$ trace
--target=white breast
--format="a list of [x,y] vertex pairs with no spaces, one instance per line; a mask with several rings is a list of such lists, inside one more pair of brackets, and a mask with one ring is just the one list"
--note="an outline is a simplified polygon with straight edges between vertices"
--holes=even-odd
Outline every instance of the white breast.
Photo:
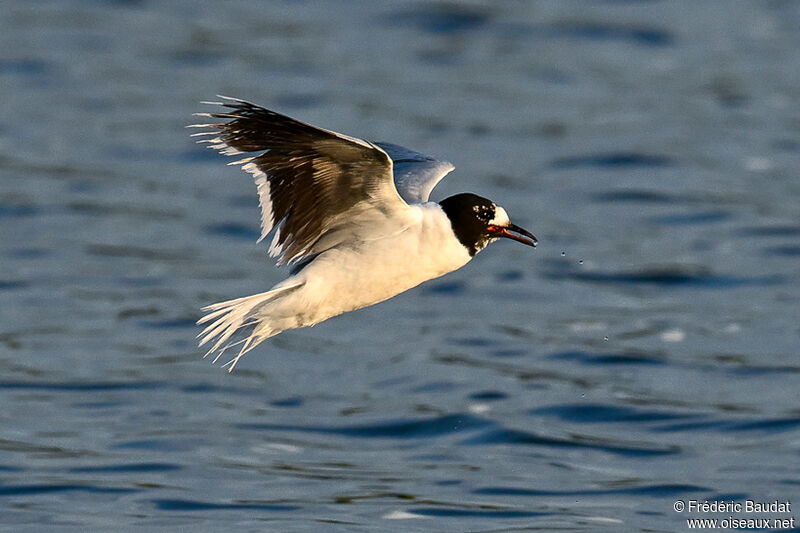
[[412,213],[407,226],[393,234],[379,236],[356,250],[349,248],[336,248],[323,253],[297,275],[305,280],[305,286],[298,293],[296,303],[304,307],[308,314],[306,320],[316,323],[336,315],[380,302],[416,286],[425,281],[442,276],[465,265],[471,258],[467,250],[455,237],[449,220],[437,203],[410,206]]

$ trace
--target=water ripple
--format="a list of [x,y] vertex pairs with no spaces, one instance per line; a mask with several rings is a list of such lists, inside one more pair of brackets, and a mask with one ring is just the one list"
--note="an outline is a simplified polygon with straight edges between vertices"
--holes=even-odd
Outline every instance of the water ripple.
[[191,259],[194,255],[193,251],[187,249],[181,250],[173,248],[169,249],[158,249],[128,245],[96,244],[89,244],[83,247],[85,252],[89,255],[122,258],[133,258],[152,261],[153,260],[162,260],[166,261],[185,260]]
[[585,437],[574,435],[569,438],[562,438],[543,436],[529,431],[513,429],[500,428],[486,431],[461,443],[465,445],[494,445],[501,444],[538,446],[558,448],[581,449],[595,450],[632,458],[662,456],[676,454],[680,452],[679,448],[675,446],[632,446],[620,444],[591,437]]
[[52,65],[44,60],[38,59],[6,59],[0,60],[0,75],[11,75],[40,76],[46,74],[52,71]]
[[770,225],[766,226],[757,226],[742,228],[738,233],[744,236],[769,237],[789,237],[800,236],[800,226],[788,225]]
[[785,280],[780,276],[740,276],[716,274],[704,269],[695,269],[682,266],[646,268],[640,270],[611,272],[577,270],[569,267],[563,270],[552,269],[542,274],[550,279],[568,279],[585,282],[630,285],[650,285],[666,287],[677,287],[719,289],[727,289],[745,286],[767,286],[783,284]]
[[610,153],[574,156],[559,158],[552,161],[549,166],[554,169],[569,169],[585,167],[592,168],[603,168],[638,167],[651,168],[668,167],[675,164],[675,160],[669,156],[663,155],[655,155],[632,152],[611,152]]
[[610,23],[584,22],[570,22],[558,23],[552,26],[545,33],[550,37],[562,37],[574,39],[584,39],[592,41],[625,41],[638,45],[657,47],[673,45],[675,39],[674,35],[665,29],[649,26],[637,26],[619,25]]
[[685,495],[695,493],[708,493],[711,489],[706,487],[687,484],[657,484],[633,487],[606,489],[569,490],[544,490],[510,487],[486,487],[473,490],[474,494],[481,495],[504,496],[566,496],[571,497],[605,495],[637,495],[662,498]]
[[29,282],[20,280],[0,280],[0,291],[22,289],[27,287],[31,284]]
[[161,382],[110,382],[96,381],[74,382],[38,382],[16,381],[0,381],[0,389],[13,389],[36,390],[59,391],[93,392],[127,390],[149,390],[163,388],[167,385]]
[[449,281],[445,282],[434,282],[423,285],[423,290],[426,294],[443,295],[456,296],[465,292],[467,285],[461,281]]
[[32,216],[39,214],[39,209],[32,205],[8,204],[0,203],[0,218],[12,218]]
[[504,399],[508,398],[508,394],[500,391],[490,390],[488,391],[483,391],[474,393],[469,395],[470,399],[478,401],[495,401]]
[[580,351],[557,352],[546,357],[549,359],[577,361],[583,364],[598,365],[618,365],[622,364],[655,365],[663,365],[667,363],[663,360],[655,356],[643,353],[634,352],[626,353],[591,353]]
[[795,431],[800,429],[800,417],[783,417],[733,420],[721,420],[705,419],[700,421],[665,425],[656,427],[653,431],[668,432],[680,432],[685,431],[730,433],[743,432],[761,432],[774,434]]
[[126,488],[104,487],[91,485],[73,484],[32,484],[28,485],[0,485],[0,497],[5,496],[18,496],[36,494],[43,494],[57,492],[83,492],[95,494],[99,494],[103,493],[110,494],[117,494],[138,492],[138,489]]
[[173,319],[149,320],[144,320],[137,322],[140,327],[152,329],[164,329],[187,328],[192,328],[196,327],[196,318],[175,318]]
[[437,34],[454,34],[476,29],[485,26],[489,21],[488,14],[477,9],[455,4],[421,4],[416,7],[408,10],[396,12],[386,18],[386,22],[394,26],[399,23],[415,27],[426,32]]
[[304,398],[297,396],[293,396],[291,397],[283,398],[274,400],[270,402],[270,405],[274,407],[284,408],[301,407],[305,402]]
[[486,518],[527,518],[539,516],[548,516],[550,513],[505,509],[501,510],[489,509],[468,509],[437,507],[425,507],[419,508],[413,507],[409,512],[416,515],[435,517],[446,517],[467,518],[471,517]]
[[88,466],[71,468],[68,471],[72,473],[134,473],[157,472],[166,472],[180,470],[183,468],[179,465],[166,463],[136,463],[132,464],[107,465],[99,466]]
[[309,426],[278,424],[243,424],[238,427],[243,429],[258,430],[300,431],[304,432],[334,434],[351,437],[362,438],[394,438],[398,439],[419,438],[429,438],[485,427],[491,423],[482,419],[464,414],[452,414],[429,419],[411,420],[405,419],[369,424],[336,427],[332,426]]
[[112,216],[129,216],[135,218],[144,218],[152,220],[160,220],[177,219],[183,216],[183,213],[178,210],[159,207],[149,207],[145,206],[121,203],[108,203],[82,200],[67,203],[67,207],[72,211],[94,217],[99,217],[104,218]]
[[787,257],[800,257],[800,245],[785,245],[783,246],[777,246],[766,248],[762,251],[766,255],[780,256]]
[[599,202],[610,203],[628,202],[633,203],[662,204],[667,204],[678,203],[679,199],[676,196],[657,191],[634,189],[623,189],[599,193],[595,193],[591,195],[592,200]]
[[170,511],[187,511],[191,512],[204,511],[235,510],[234,511],[250,510],[272,512],[289,512],[301,509],[300,506],[292,505],[249,502],[238,502],[222,504],[199,501],[180,499],[153,499],[152,502],[159,510]]
[[626,422],[651,422],[680,419],[684,419],[692,415],[686,415],[650,410],[645,410],[619,406],[599,404],[563,404],[540,408],[529,411],[530,414],[556,417],[561,420],[578,423],[603,423]]
[[667,215],[650,218],[649,222],[656,225],[663,226],[686,226],[702,224],[707,224],[725,221],[731,218],[731,214],[724,211],[711,211],[696,213]]
[[260,230],[248,225],[235,223],[219,223],[221,224],[209,225],[204,228],[205,232],[212,235],[217,235],[250,241],[256,241],[260,235]]

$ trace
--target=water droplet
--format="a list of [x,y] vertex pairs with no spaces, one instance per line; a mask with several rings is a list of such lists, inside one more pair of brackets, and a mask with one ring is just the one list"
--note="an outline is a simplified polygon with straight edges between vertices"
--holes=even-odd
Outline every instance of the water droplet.
[[583,260],[579,260],[579,264],[582,265],[583,265]]
[[565,251],[561,251],[561,255],[562,257],[566,256],[566,252]]
[[608,341],[609,339],[609,337],[608,336],[604,336],[604,341]]

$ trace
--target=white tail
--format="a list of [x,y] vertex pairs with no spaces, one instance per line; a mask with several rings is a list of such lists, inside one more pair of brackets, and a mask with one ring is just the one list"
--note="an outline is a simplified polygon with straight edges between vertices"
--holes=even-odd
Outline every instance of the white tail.
[[[206,306],[202,310],[208,312],[196,324],[203,324],[210,322],[198,336],[200,338],[199,347],[217,338],[213,345],[204,356],[205,357],[218,350],[219,352],[214,359],[214,364],[228,348],[242,344],[238,354],[222,366],[229,366],[228,371],[231,372],[240,358],[258,344],[283,330],[270,328],[267,315],[261,312],[264,305],[302,286],[304,282],[296,282],[290,285],[275,288],[270,291]],[[239,340],[228,342],[238,331],[244,336]]]

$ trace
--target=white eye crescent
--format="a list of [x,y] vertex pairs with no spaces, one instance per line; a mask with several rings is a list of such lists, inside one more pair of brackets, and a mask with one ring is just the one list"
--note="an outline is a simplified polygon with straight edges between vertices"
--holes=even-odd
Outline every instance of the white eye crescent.
[[494,217],[489,221],[489,225],[503,226],[507,226],[510,224],[510,220],[508,216],[506,211],[501,206],[496,206],[495,211]]

